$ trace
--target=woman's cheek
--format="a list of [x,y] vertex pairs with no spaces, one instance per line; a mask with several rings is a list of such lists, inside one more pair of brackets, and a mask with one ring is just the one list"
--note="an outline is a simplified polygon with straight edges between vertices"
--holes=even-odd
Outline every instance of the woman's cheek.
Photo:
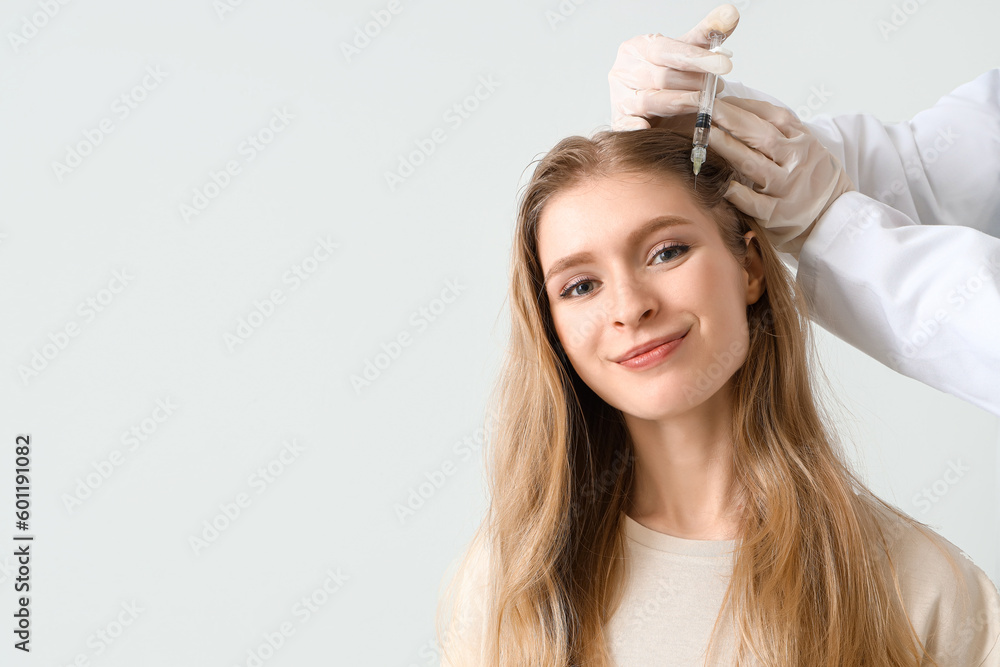
[[574,351],[585,346],[588,332],[586,320],[577,315],[563,319],[562,326],[557,326],[557,332],[567,352]]

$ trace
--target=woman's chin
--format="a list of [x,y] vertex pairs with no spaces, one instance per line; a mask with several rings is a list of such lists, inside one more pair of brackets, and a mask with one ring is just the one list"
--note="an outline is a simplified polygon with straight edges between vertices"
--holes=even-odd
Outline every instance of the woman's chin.
[[642,387],[636,387],[631,391],[617,393],[613,401],[605,400],[624,413],[641,419],[652,420],[667,419],[684,413],[700,405],[711,398],[721,388],[712,383],[708,386],[701,386],[694,381],[669,378],[669,382],[664,381],[665,386],[659,386],[654,382]]

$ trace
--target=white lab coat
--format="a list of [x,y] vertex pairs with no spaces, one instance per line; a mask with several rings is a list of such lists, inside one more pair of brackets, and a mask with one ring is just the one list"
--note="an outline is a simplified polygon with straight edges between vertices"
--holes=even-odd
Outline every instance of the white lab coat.
[[[1000,70],[994,69],[959,87],[908,121],[887,125],[871,115],[857,114],[815,117],[805,125],[840,160],[858,191],[841,195],[817,222],[802,248],[797,265],[791,255],[782,256],[795,271],[813,310],[812,319],[841,339],[898,372],[967,401],[1000,416]],[[778,99],[728,80],[723,94],[758,99],[781,105]]]

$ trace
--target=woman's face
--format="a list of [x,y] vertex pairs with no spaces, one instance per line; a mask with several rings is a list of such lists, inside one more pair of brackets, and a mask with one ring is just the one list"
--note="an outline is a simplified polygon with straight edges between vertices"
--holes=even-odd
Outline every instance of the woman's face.
[[[715,395],[745,361],[749,340],[746,308],[763,294],[763,268],[754,244],[749,244],[749,270],[743,268],[724,244],[716,223],[679,182],[666,177],[629,174],[608,178],[593,178],[554,196],[544,207],[539,220],[538,251],[556,332],[575,371],[603,400],[627,414],[644,419],[661,419],[684,412]],[[630,361],[623,361],[636,347],[679,335],[684,338]],[[583,255],[567,266],[564,260]]]

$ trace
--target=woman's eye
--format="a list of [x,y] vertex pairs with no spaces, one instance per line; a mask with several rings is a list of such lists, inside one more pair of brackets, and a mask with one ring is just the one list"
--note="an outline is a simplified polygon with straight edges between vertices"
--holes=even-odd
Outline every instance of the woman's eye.
[[683,244],[672,244],[662,248],[656,253],[655,257],[661,257],[666,255],[664,261],[669,261],[682,255],[688,250],[690,246]]
[[574,296],[584,296],[592,291],[592,289],[581,292],[574,293],[574,290],[579,286],[588,284],[594,282],[589,279],[581,279],[569,285],[559,294],[560,298],[571,298]]
[[[652,262],[655,264],[668,262],[679,257],[687,252],[691,246],[680,243],[675,243],[660,248],[654,256],[654,259],[663,258],[663,262]],[[585,296],[593,291],[593,286],[583,291],[577,291],[578,287],[594,284],[594,280],[589,278],[581,278],[567,286],[563,291],[559,293],[559,297],[563,299],[570,299]]]

